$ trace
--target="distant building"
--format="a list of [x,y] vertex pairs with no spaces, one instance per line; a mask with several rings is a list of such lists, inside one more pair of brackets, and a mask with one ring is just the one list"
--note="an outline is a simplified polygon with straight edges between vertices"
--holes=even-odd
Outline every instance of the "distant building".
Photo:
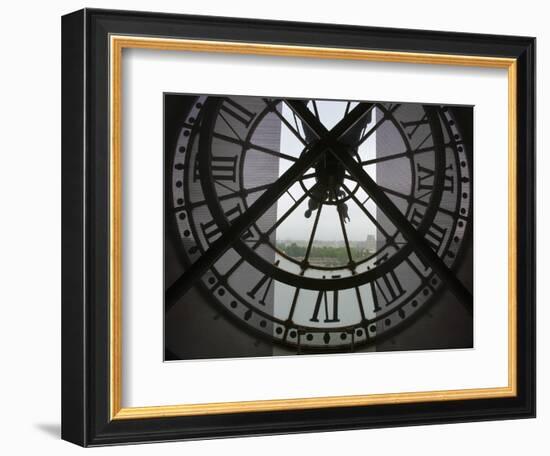
[[372,252],[374,252],[376,249],[376,239],[374,235],[373,234],[369,234],[367,235],[366,244],[366,249]]

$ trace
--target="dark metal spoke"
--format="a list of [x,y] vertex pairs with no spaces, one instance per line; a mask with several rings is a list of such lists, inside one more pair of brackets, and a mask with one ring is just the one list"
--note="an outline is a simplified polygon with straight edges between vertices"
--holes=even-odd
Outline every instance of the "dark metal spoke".
[[353,146],[357,148],[361,145],[382,125],[386,120],[384,117],[374,125],[368,132],[361,136],[359,140]]
[[[269,184],[265,184],[253,187],[246,189],[246,188],[243,190],[247,197],[248,196],[254,193],[265,190],[272,186],[274,184],[272,183],[267,183]],[[223,197],[218,198],[221,200]]]
[[224,188],[230,192],[233,193],[237,193],[240,191],[232,188],[220,181],[215,180],[215,183],[220,186]]
[[312,104],[314,109],[315,116],[320,120],[320,117],[317,105],[315,100],[312,100]]
[[300,132],[296,130],[284,116],[277,110],[276,105],[277,103],[270,102],[269,100],[264,99],[263,101],[265,102],[267,106],[272,108],[272,110],[286,127],[291,131],[304,146],[308,146],[308,144],[306,140],[301,136]]
[[345,179],[355,182],[357,182],[357,179],[349,174],[350,173],[346,173],[345,175]]
[[300,205],[306,198],[308,194],[303,194],[276,222],[264,235],[268,236],[284,222]]
[[310,255],[315,236],[323,205],[321,204],[318,209],[314,222],[311,232],[306,252],[304,259],[304,263],[307,263]]
[[[201,201],[195,202],[188,205],[179,206],[174,208],[174,212],[178,212],[182,210],[192,210],[207,204],[206,199]],[[273,183],[268,183],[243,190],[244,196],[248,196],[254,193],[256,193],[267,189],[273,185]],[[225,201],[230,199],[237,198],[243,196],[240,190],[231,190],[232,193],[229,193],[218,197],[218,201]]]
[[390,155],[379,157],[372,159],[363,161],[360,163],[364,166],[380,163],[397,159],[404,158],[410,158],[415,155],[424,153],[429,152],[435,152],[435,146],[426,146],[428,147],[414,149],[416,150],[402,152]]
[[[226,280],[242,265],[245,261],[242,257],[238,259],[233,265],[224,275],[224,276],[226,279]],[[251,247],[254,249],[256,248],[258,244]]]
[[347,253],[349,262],[348,264],[350,265],[351,269],[355,269],[353,267],[354,261],[352,257],[351,250],[349,243],[349,241],[345,227],[345,222],[342,214],[339,209],[337,211],[339,215],[340,223],[345,243]]
[[351,102],[349,100],[346,104],[346,107],[344,115],[347,115],[351,106]]
[[251,150],[255,150],[261,152],[277,157],[284,159],[289,161],[296,162],[298,158],[284,153],[273,150],[269,148],[251,143],[247,144],[247,145]]
[[299,123],[298,125],[298,120],[297,116],[293,113],[293,117],[296,130],[299,132],[300,132]]
[[286,193],[295,203],[296,201],[296,199],[295,198],[289,190],[287,190]]
[[[429,202],[422,200],[424,198],[432,193],[432,191],[429,191],[419,197],[415,197],[387,187],[380,185],[378,186],[386,193],[397,197],[405,200],[410,204],[417,204],[425,207],[429,207]],[[465,218],[456,212],[442,207],[438,207],[437,211],[450,216],[454,218],[454,217]]]
[[267,147],[263,146],[250,142],[246,142],[242,140],[234,138],[218,132],[214,132],[213,137],[221,140],[227,142],[239,145],[245,148],[258,151],[287,160],[295,162],[298,158],[272,149]]
[[213,137],[229,143],[235,144],[240,146],[244,146],[245,142],[243,140],[235,138],[231,136],[225,135],[225,134],[214,131],[212,134]]
[[[260,239],[256,239],[244,240],[246,242],[250,242],[250,243],[254,242],[252,249],[255,249],[263,243],[262,238],[270,236],[291,214],[295,211],[306,198],[308,194],[304,194],[297,200],[295,202],[269,229],[262,235]],[[242,258],[241,261],[245,261]]]
[[229,128],[235,135],[239,140],[240,142],[244,142],[243,141],[241,137],[231,125],[222,113],[220,111],[219,115],[223,120],[225,123]]
[[311,172],[311,173],[304,174],[301,178],[301,180],[309,179],[310,178],[314,178],[316,177],[316,173],[315,172]]
[[351,190],[343,183],[342,188],[349,194],[351,198],[356,204],[376,227],[380,231],[387,241],[392,242],[394,236],[390,236],[384,228],[378,221],[359,200]]

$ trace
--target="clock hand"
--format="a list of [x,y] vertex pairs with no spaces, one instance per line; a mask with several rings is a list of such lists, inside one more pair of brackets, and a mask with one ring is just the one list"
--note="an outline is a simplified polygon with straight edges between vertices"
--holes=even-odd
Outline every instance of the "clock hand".
[[[346,168],[378,206],[411,244],[420,257],[446,282],[450,290],[465,307],[469,313],[473,313],[473,298],[470,292],[431,247],[425,239],[401,212],[384,192],[353,157],[349,152],[349,146],[336,141],[329,148],[329,152],[337,158]],[[327,129],[304,104],[298,101],[293,100],[288,103],[301,119],[318,135],[322,138],[326,133]]]
[[268,189],[240,216],[212,243],[206,252],[191,265],[167,290],[165,296],[165,306],[166,310],[172,307],[212,265],[242,234],[248,228],[269,209],[296,180],[319,159],[323,156],[329,145],[335,142],[366,115],[368,111],[368,107],[364,105],[358,105],[331,130],[325,130],[326,134],[305,151],[272,186]]

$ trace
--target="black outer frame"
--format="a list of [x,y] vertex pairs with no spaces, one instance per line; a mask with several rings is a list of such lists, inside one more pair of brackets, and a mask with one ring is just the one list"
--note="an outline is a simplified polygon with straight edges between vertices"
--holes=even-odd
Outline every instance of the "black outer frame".
[[[170,14],[84,9],[62,17],[62,386],[62,439],[84,446],[91,446],[158,441],[307,432],[535,417],[535,38],[442,32]],[[506,398],[327,408],[321,409],[244,413],[148,419],[110,420],[109,391],[109,57],[108,38],[110,34],[142,35],[180,38],[412,52],[471,55],[514,58],[518,59],[517,188],[518,251],[517,266],[518,317],[517,334],[517,397]]]

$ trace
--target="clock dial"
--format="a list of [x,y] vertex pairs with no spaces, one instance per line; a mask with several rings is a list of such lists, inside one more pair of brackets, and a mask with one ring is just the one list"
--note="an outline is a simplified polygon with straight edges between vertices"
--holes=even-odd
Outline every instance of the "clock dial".
[[[298,352],[351,351],[373,344],[388,334],[395,333],[450,287],[449,276],[460,264],[462,254],[470,243],[472,200],[470,155],[452,107],[415,104],[284,99],[236,96],[219,97],[197,96],[183,118],[171,164],[169,205],[186,269],[198,268],[210,254],[213,258],[197,279],[204,294],[245,330]],[[235,226],[247,218],[246,228],[221,245]],[[307,160],[311,160],[289,181],[284,179]],[[348,166],[341,154],[352,159],[355,167]],[[258,204],[272,195],[260,211]]]

